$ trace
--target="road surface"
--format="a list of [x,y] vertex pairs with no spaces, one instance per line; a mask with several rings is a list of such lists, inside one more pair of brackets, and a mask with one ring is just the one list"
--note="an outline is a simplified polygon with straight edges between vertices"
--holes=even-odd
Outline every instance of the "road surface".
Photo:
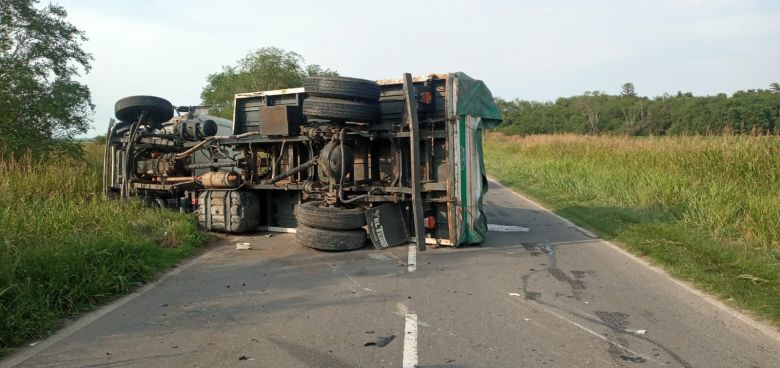
[[[418,254],[406,246],[383,251],[369,249],[340,253],[318,252],[295,245],[292,234],[232,236],[143,290],[88,315],[53,336],[6,359],[1,366],[38,367],[568,367],[780,367],[780,341],[776,330],[759,324],[702,295],[504,188],[492,182],[485,207],[490,223],[505,231],[491,231],[485,246],[461,249],[441,248]],[[251,242],[253,251],[237,251],[235,242]]]

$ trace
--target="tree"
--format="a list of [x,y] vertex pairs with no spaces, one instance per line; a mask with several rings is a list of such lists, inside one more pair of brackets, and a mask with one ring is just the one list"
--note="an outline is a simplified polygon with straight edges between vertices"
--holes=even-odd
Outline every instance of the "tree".
[[638,135],[643,128],[643,124],[647,118],[647,111],[645,107],[645,99],[634,99],[628,100],[628,103],[619,104],[619,109],[623,117],[625,124],[625,132],[632,135]]
[[89,71],[92,57],[81,48],[81,43],[86,40],[85,33],[66,21],[67,13],[63,7],[50,4],[38,9],[36,0],[1,0],[0,6],[0,96],[0,152],[16,155],[28,150],[37,153],[51,152],[59,148],[71,148],[79,147],[72,141],[75,134],[87,132],[94,109],[88,87],[72,79]]
[[636,97],[637,95],[635,91],[635,87],[634,87],[633,83],[628,82],[621,85],[621,96]]
[[307,76],[336,76],[340,75],[335,71],[330,69],[323,69],[320,65],[316,64],[311,64],[306,66],[306,72]]
[[236,93],[270,90],[303,86],[304,78],[314,75],[338,75],[338,73],[330,69],[324,69],[316,64],[305,65],[305,59],[297,53],[274,47],[267,47],[251,52],[243,58],[234,66],[223,66],[222,71],[207,76],[207,83],[201,93],[202,103],[210,108],[210,114],[227,118],[232,118],[233,100]]
[[598,91],[586,91],[583,96],[574,97],[573,107],[583,113],[587,119],[589,132],[593,134],[597,134],[601,131],[599,126],[603,102],[606,96]]
[[776,82],[772,82],[774,83],[770,83],[770,91],[772,91],[774,93],[780,93],[780,83]]

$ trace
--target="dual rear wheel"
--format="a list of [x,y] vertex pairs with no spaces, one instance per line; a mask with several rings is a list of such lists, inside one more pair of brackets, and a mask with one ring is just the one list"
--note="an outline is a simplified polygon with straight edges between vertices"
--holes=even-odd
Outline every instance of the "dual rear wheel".
[[298,223],[295,239],[299,244],[315,249],[333,251],[351,250],[361,248],[365,245],[367,239],[366,232],[363,228],[365,224],[365,211],[361,208],[341,208],[323,205],[321,201],[311,201],[297,206],[295,212],[296,219]]
[[310,119],[318,119],[370,123],[379,119],[380,112],[379,107],[380,88],[376,82],[362,79],[345,77],[316,77],[308,77],[304,82],[304,89],[309,96],[303,103],[303,114]]

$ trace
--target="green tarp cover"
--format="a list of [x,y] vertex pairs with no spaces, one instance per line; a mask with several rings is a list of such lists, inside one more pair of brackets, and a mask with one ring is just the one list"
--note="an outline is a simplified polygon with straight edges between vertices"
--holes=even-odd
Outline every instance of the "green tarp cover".
[[449,74],[448,91],[450,114],[453,119],[451,142],[454,148],[453,166],[455,179],[455,211],[453,220],[457,233],[454,238],[454,246],[481,244],[486,239],[487,227],[487,219],[483,209],[484,197],[488,189],[488,182],[483,160],[482,139],[482,130],[493,128],[501,123],[501,114],[488,88],[482,81],[474,79],[461,72]]
[[469,115],[482,118],[482,124],[480,128],[491,129],[498,125],[502,120],[501,112],[496,104],[492,94],[483,81],[474,79],[462,72],[450,73],[450,75],[457,91],[456,113],[460,116],[465,116]]

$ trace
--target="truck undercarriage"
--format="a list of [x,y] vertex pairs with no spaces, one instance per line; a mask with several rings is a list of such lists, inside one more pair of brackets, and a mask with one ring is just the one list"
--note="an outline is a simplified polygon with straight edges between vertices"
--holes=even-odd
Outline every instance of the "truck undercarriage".
[[256,229],[295,232],[298,243],[321,250],[346,250],[362,247],[368,237],[378,249],[414,241],[422,251],[426,244],[447,245],[479,244],[484,238],[486,222],[480,203],[486,189],[481,153],[481,130],[501,121],[498,111],[486,86],[460,72],[412,78],[408,73],[402,79],[374,81],[342,77],[310,77],[301,88],[236,94],[231,133],[216,135],[226,121],[200,113],[194,108],[176,108],[180,115],[173,118],[173,107],[165,100],[149,96],[135,96],[117,101],[116,115],[120,122],[110,124],[106,151],[104,185],[106,193],[122,197],[141,196],[148,204],[176,208],[184,212],[197,212],[200,224],[207,230],[242,232]]

